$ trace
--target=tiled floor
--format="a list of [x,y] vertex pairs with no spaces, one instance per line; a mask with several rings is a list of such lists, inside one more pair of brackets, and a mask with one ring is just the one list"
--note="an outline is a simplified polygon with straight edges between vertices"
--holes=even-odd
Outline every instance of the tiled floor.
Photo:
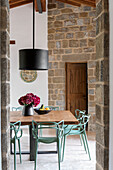
[[[61,164],[61,170],[95,170],[96,155],[95,150],[95,134],[90,132],[88,134],[89,146],[91,154],[91,161],[89,161],[89,158],[87,154],[85,153],[84,148],[85,147],[81,146],[79,136],[68,136],[66,141],[66,145],[65,156],[64,160]],[[45,154],[47,155],[38,155],[37,162],[37,170],[58,170],[58,159],[57,154],[49,154],[51,155]],[[33,170],[34,168],[34,163],[33,161],[29,161],[29,155],[22,155],[22,164],[19,163],[19,157],[17,154],[17,170]],[[29,142],[28,131],[25,127],[24,129],[24,133],[21,142],[22,151],[24,150],[28,150],[29,146]],[[39,149],[42,150],[55,150],[56,148],[55,144],[48,145],[40,144],[39,145]],[[13,170],[13,155],[11,155],[11,170]]]

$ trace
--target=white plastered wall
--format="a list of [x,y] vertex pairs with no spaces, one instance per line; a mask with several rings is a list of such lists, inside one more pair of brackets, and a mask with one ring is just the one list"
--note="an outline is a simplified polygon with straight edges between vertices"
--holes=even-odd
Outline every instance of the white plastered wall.
[[[35,93],[37,95],[41,98],[41,104],[48,105],[48,71],[37,71],[38,75],[36,80],[35,81],[31,83],[27,83],[22,80],[20,76],[19,65],[19,49],[30,48],[32,48],[33,40],[32,29],[33,31],[33,25],[32,21],[33,16],[32,12],[33,8],[32,3],[31,4],[25,5],[20,7],[14,8],[10,10],[10,39],[16,41],[16,44],[10,46],[11,66],[11,103],[11,107],[14,106],[19,106],[18,102],[18,98],[23,95],[24,95],[29,92]],[[35,19],[36,23],[35,36],[35,47],[38,48],[43,49],[47,49],[47,12],[42,13],[44,14],[39,14],[37,11]]]

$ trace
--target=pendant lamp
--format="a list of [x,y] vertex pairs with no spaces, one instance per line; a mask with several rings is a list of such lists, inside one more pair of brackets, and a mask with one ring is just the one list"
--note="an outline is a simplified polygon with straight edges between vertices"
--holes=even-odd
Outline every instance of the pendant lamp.
[[[48,70],[48,50],[39,49],[35,49],[34,46],[35,48],[35,4],[34,0],[33,0],[33,49],[23,49],[19,50],[19,69],[22,70]],[[39,11],[40,13],[40,10]]]

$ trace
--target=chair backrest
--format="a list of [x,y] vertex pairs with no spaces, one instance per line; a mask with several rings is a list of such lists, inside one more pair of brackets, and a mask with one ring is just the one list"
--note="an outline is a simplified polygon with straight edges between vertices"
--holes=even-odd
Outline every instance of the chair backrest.
[[82,110],[82,111],[78,109],[76,109],[75,112],[75,118],[76,116],[77,120],[80,120],[81,117],[86,114],[86,110]]
[[86,128],[86,126],[89,121],[91,115],[83,115],[80,119],[80,124],[85,130]]
[[[18,122],[12,123],[10,123],[10,130],[13,131],[14,131],[14,138],[17,139],[21,137],[22,135],[22,130],[20,130],[21,122],[19,120]],[[21,131],[21,132],[20,136],[17,136],[19,131]]]
[[12,107],[12,111],[22,111],[22,107]]
[[47,106],[44,108],[50,108],[52,110],[59,110],[59,107],[51,106]]
[[57,123],[55,122],[42,122],[38,123],[33,120],[32,121],[32,132],[35,139],[39,137],[38,136],[37,133],[38,135],[38,130],[43,129],[55,129],[57,133],[55,133],[59,136],[57,137],[60,137],[62,132],[63,132],[64,121],[63,120]]

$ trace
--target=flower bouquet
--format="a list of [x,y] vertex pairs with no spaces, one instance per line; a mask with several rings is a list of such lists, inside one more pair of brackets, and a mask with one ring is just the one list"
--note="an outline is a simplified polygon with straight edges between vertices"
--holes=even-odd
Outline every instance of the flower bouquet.
[[36,107],[40,102],[40,98],[32,93],[28,93],[24,96],[20,97],[18,101],[20,105],[24,105],[22,114],[25,116],[29,116],[34,114],[33,106]]

